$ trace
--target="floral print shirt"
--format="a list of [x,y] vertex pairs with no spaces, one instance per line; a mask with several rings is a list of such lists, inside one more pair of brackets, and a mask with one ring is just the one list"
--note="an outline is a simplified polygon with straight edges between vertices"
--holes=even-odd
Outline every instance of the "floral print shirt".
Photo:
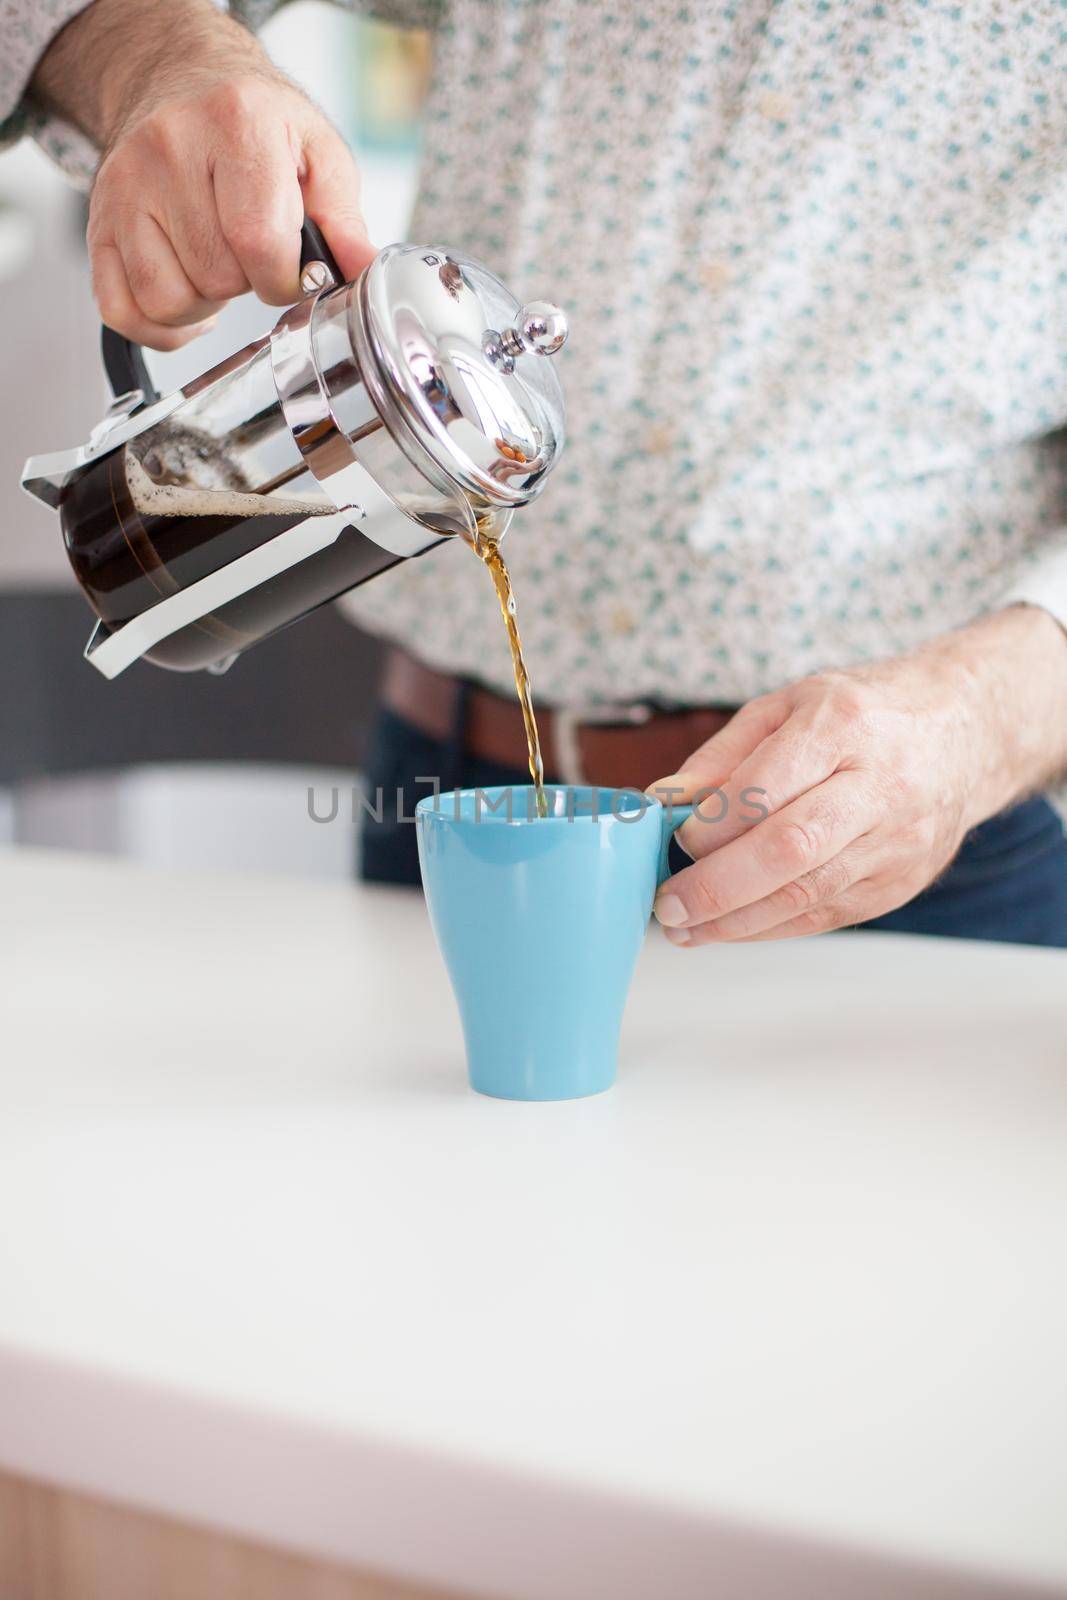
[[[1067,191],[1067,3],[1063,0],[735,0],[715,5],[665,0],[383,0],[368,10],[435,29],[435,71],[425,118],[421,185],[410,237],[480,256],[522,298],[553,298],[567,309],[572,333],[558,360],[568,408],[568,447],[541,498],[517,514],[506,541],[535,691],[549,703],[734,703],[818,668],[901,651],[1015,598],[1042,604],[1067,623]],[[362,625],[402,641],[427,661],[508,690],[512,671],[488,575],[460,544],[387,573],[343,602]],[[34,119],[21,97],[36,57],[79,0],[0,0],[0,110],[11,133]],[[85,157],[65,131],[37,126],[70,167]],[[232,8],[254,27],[274,5],[249,0]]]

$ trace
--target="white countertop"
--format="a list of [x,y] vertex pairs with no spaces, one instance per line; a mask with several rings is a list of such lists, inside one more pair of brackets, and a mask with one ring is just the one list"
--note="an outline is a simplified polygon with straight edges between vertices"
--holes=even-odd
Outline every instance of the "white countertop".
[[466,1090],[456,1016],[419,899],[407,893],[251,879],[156,875],[86,858],[0,854],[0,1466],[338,1559],[509,1600],[703,1600],[721,1596],[902,1596],[988,1592],[935,1576],[941,1562],[985,1576],[998,1594],[1014,1579],[1067,1587],[1067,954],[867,935],[688,952],[651,937],[630,998],[619,1085],[609,1096],[552,1106],[492,1102]]

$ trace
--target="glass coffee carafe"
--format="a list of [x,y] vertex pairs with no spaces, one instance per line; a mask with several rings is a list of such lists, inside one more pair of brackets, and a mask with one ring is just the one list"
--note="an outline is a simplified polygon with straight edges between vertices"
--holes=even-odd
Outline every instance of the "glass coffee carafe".
[[388,247],[353,283],[343,283],[320,235],[305,223],[301,261],[304,297],[262,338],[168,397],[156,395],[139,349],[105,329],[103,356],[116,401],[83,448],[26,462],[23,486],[57,511],[73,571],[99,620],[85,654],[110,679],[141,657],[171,669],[221,671],[254,642],[404,559],[427,553],[456,535],[471,538],[487,518],[502,533],[514,509],[538,495],[564,444],[562,391],[551,360],[568,331],[561,311],[540,301],[523,307],[483,265],[453,252],[405,244]]

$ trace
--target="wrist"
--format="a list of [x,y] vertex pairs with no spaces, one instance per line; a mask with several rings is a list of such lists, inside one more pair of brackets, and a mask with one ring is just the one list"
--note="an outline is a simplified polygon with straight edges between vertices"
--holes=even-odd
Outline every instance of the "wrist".
[[126,129],[160,101],[194,95],[209,84],[246,73],[275,73],[255,38],[208,0],[95,0],[59,33],[39,63],[31,88],[38,101],[79,127],[103,151]]
[[1031,794],[1046,788],[1067,772],[1067,635],[1052,615],[1039,606],[1016,604],[981,618],[946,639],[960,668],[970,784],[968,826],[973,826]]

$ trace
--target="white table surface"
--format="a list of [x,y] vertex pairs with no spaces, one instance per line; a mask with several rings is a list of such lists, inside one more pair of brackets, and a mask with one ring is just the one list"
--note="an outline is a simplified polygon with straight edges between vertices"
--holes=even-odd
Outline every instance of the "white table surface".
[[[93,859],[8,852],[0,869],[0,1466],[337,1559],[513,1600],[599,1600],[1008,1593],[1017,1579],[1067,1593],[1067,959],[1054,952],[864,935],[689,952],[650,937],[630,1000],[618,1088],[593,1100],[544,1106],[495,1102],[467,1092],[456,1016],[419,899],[406,893],[277,881],[153,874]],[[942,1563],[975,1577],[941,1580]]]

